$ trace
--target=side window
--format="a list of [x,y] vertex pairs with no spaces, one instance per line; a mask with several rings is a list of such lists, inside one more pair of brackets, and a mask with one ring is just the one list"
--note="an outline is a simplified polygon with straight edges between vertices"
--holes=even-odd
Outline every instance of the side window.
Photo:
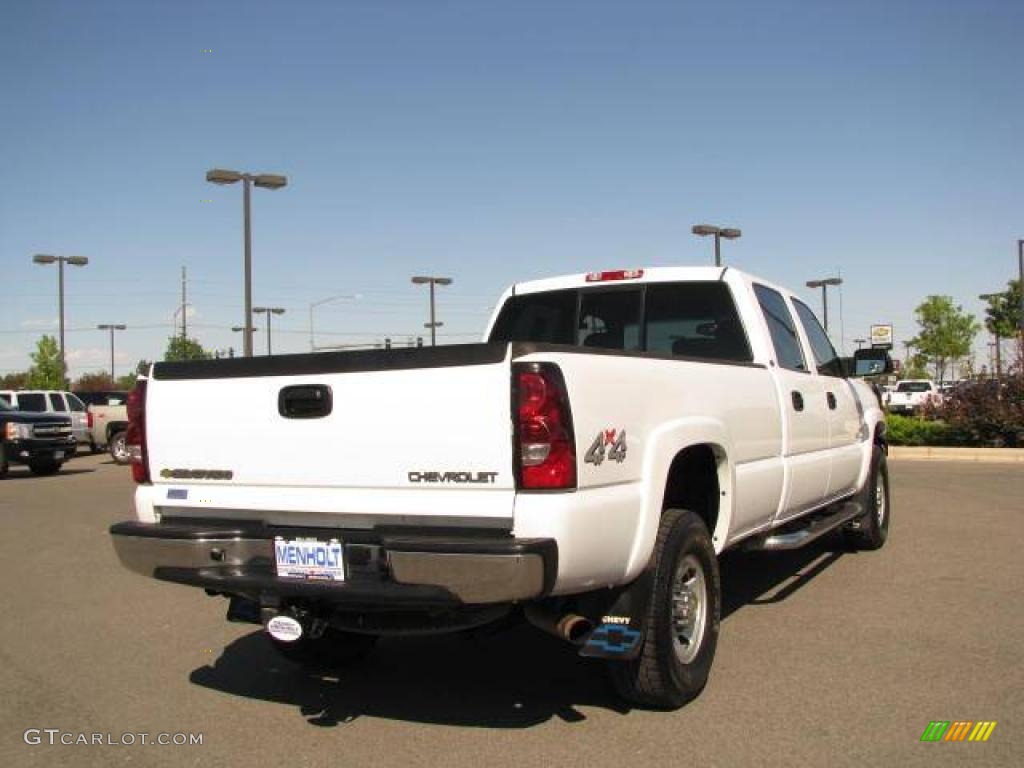
[[576,343],[585,347],[622,350],[639,350],[641,346],[640,324],[641,294],[639,290],[584,292],[581,297],[580,311]]
[[2,401],[9,405],[11,404],[12,400],[11,395],[3,392],[0,396],[0,401]]
[[578,292],[571,290],[519,295],[510,297],[503,306],[489,338],[490,342],[525,342],[563,344],[570,345],[574,343],[574,322]]
[[793,299],[797,314],[807,336],[820,374],[832,376],[842,376],[840,361],[827,335],[811,309],[799,300]]
[[86,412],[86,406],[79,398],[72,394],[68,394],[67,397],[68,403],[72,412]]
[[692,282],[694,283],[654,284],[648,286],[645,317],[648,351],[669,355],[744,362],[753,360],[750,347],[728,286],[719,282]]
[[64,412],[68,411],[62,394],[56,393],[49,393],[48,396],[51,408],[49,409],[56,412]]
[[780,367],[791,370],[808,371],[803,355],[793,319],[781,294],[763,285],[755,284],[754,290],[767,324]]

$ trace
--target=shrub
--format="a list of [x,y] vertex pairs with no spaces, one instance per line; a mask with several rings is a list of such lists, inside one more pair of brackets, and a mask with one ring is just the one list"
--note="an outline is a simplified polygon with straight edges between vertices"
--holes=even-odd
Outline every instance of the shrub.
[[965,444],[988,447],[1024,447],[1024,375],[1005,376],[999,384],[993,380],[978,381],[959,387],[938,406],[928,408],[925,415],[941,419],[954,431]]
[[896,414],[888,414],[886,418],[888,428],[887,433],[890,445],[907,446],[944,446],[960,444],[959,436],[949,425],[942,421],[930,420],[913,416],[904,416]]

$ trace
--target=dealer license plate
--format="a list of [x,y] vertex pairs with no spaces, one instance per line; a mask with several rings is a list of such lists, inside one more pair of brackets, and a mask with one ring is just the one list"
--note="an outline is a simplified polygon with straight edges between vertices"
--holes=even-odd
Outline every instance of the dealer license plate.
[[342,543],[336,539],[325,541],[314,539],[286,539],[277,536],[274,542],[276,569],[278,577],[316,580],[345,581],[344,562],[344,552]]
[[55,460],[59,460],[64,458],[64,452],[62,451],[55,451],[53,455]]

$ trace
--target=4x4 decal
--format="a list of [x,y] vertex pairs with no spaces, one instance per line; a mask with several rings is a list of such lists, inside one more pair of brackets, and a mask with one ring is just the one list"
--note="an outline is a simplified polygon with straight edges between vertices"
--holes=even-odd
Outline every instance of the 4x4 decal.
[[606,457],[611,460],[621,464],[627,455],[626,430],[609,429],[600,431],[585,454],[584,461],[598,466],[602,464]]

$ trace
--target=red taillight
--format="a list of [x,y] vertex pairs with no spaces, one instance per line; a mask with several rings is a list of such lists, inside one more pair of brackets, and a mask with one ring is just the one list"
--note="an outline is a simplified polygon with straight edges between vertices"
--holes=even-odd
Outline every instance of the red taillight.
[[516,444],[519,471],[518,484],[519,489],[570,489],[576,487],[576,459],[571,415],[561,371],[551,363],[517,365],[514,370],[517,403]]
[[87,414],[87,426],[90,431],[93,427],[94,421],[93,422],[94,417],[92,412],[88,410]]
[[147,380],[143,379],[138,381],[128,396],[126,406],[127,414],[129,422],[125,434],[125,442],[129,454],[133,480],[138,483],[146,483],[150,482],[146,441],[145,410]]
[[616,281],[641,278],[644,273],[644,269],[633,269],[631,270],[620,270],[596,272],[591,272],[586,275],[586,282],[593,282]]

